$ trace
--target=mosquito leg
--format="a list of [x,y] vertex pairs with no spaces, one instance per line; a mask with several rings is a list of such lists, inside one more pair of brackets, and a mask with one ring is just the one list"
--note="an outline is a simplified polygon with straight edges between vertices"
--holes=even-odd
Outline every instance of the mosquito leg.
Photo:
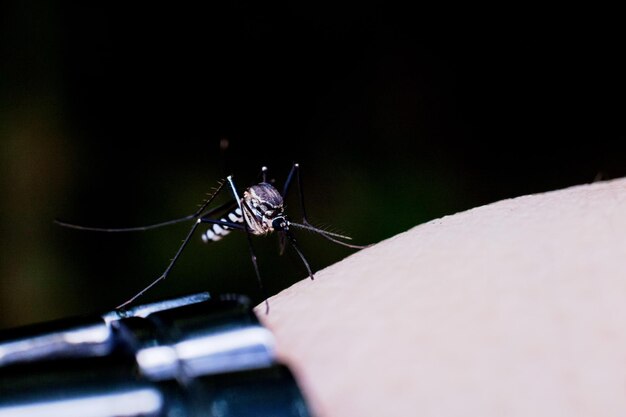
[[284,186],[283,191],[283,198],[285,198],[295,174],[298,188],[298,193],[300,206],[303,218],[303,223],[306,225],[311,225],[308,220],[305,207],[304,200],[304,195],[300,173],[300,167],[298,163],[294,163],[291,169]]
[[218,225],[223,226],[230,229],[245,230],[245,229],[244,225],[237,223],[221,220],[216,220],[208,218],[203,217],[199,219],[198,218],[198,222]]
[[298,187],[299,201],[303,217],[303,223],[309,225],[304,202],[304,195],[300,173],[300,167],[298,163],[294,163],[287,178],[284,185],[282,194],[283,198],[286,198],[287,193],[295,175]]
[[193,217],[197,217],[203,215],[207,215],[206,213],[204,214],[203,213],[208,206],[216,197],[220,192],[224,186],[224,182],[220,181],[219,185],[206,201],[205,201],[193,215]]
[[299,164],[294,164],[294,169],[295,167],[298,189],[299,197],[302,214],[303,218],[303,222],[306,224],[310,224],[307,217],[304,200],[304,191],[302,185],[301,177],[300,173]]
[[293,248],[299,256],[303,262],[311,280],[314,280],[314,275],[310,267],[308,262],[298,247],[295,238],[291,233],[287,232],[285,234],[289,242]]
[[250,254],[251,259],[259,287],[261,291],[265,301],[266,309],[266,314],[269,314],[269,304],[267,300],[267,294],[263,285],[258,265],[257,258],[252,245],[251,233],[250,233],[246,223],[242,224],[224,221],[205,218],[198,219],[203,223],[215,224],[230,228],[241,230],[245,231],[248,242],[248,246]]
[[[189,242],[200,223],[206,223],[208,219],[202,218],[198,218],[191,228],[181,245],[167,267],[163,274],[142,290],[130,299],[115,308],[120,309],[128,305],[133,302],[158,283],[167,277],[180,256],[182,252]],[[199,209],[192,215],[185,218],[185,220],[189,220],[195,217],[202,215],[208,205],[212,202],[222,189],[224,185],[222,181],[215,191]],[[229,224],[226,226],[233,228],[240,228],[240,225],[234,224]],[[213,213],[216,209],[212,209],[205,213]],[[222,209],[221,205],[218,209]]]
[[[293,179],[294,175],[299,169],[299,163],[294,163],[288,175],[283,187],[282,195],[284,199],[286,199],[288,191]],[[287,239],[284,233],[280,233],[278,236],[279,254],[283,255],[285,250]],[[301,205],[302,203],[302,197],[301,199]]]
[[221,210],[231,204],[230,202],[205,212],[205,211],[208,206],[216,197],[222,189],[225,183],[221,181],[219,185],[205,202],[200,207],[195,213],[179,218],[145,226],[118,228],[104,228],[78,225],[69,223],[56,219],[53,221],[58,225],[69,228],[88,231],[105,232],[127,232],[144,231],[154,229],[179,223],[197,218],[199,216],[207,216],[213,213]]
[[298,163],[294,163],[288,175],[283,187],[282,194],[283,198],[286,198],[289,188],[293,179],[294,174],[299,170],[299,165]]
[[[226,178],[230,185],[231,191],[238,205],[244,219],[243,223],[243,227],[247,238],[250,256],[255,272],[258,284],[265,301],[265,305],[266,309],[265,313],[269,315],[269,305],[267,293],[263,285],[263,284],[259,269],[256,255],[253,247],[250,230],[249,230],[244,211],[247,207],[242,205],[242,200],[240,199],[233,181],[231,175]],[[265,170],[262,170],[263,174],[265,174]]]
[[246,229],[246,234],[248,242],[248,246],[251,260],[254,268],[258,284],[265,302],[265,314],[269,314],[269,307],[268,296],[263,284],[258,264],[257,259],[252,243],[251,235]]
[[140,292],[130,299],[117,307],[118,309],[122,308],[131,303],[159,282],[165,279],[168,275],[184,249],[190,240],[193,234],[201,222],[202,223],[216,224],[233,229],[244,230],[243,226],[239,224],[220,220],[216,220],[205,218],[199,218],[194,224],[173,258],[163,274]]
[[120,309],[128,305],[144,294],[147,291],[157,284],[159,282],[165,279],[169,274],[174,265],[180,256],[182,252],[190,240],[193,234],[201,222],[203,222],[199,218],[193,225],[175,255],[170,262],[166,269],[161,276],[160,276],[149,285],[127,301],[116,307],[116,309]]
[[286,246],[286,238],[285,233],[284,231],[280,231],[279,230],[278,235],[279,255],[283,256]]

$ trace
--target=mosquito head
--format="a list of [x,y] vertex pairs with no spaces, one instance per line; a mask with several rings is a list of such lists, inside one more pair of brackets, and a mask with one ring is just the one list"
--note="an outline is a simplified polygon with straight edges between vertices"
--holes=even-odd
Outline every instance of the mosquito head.
[[284,215],[283,198],[279,192],[269,183],[263,182],[248,188],[244,193],[243,198],[244,202],[250,210],[249,214],[245,209],[247,222],[254,234],[266,234],[276,230],[284,230],[288,223]]

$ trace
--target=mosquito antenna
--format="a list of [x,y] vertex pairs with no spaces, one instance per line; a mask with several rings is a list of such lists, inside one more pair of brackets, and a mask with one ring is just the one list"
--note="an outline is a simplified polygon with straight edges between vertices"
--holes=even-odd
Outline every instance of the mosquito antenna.
[[102,232],[130,232],[150,230],[183,222],[202,216],[202,217],[207,216],[224,209],[232,204],[231,202],[224,203],[220,206],[205,212],[206,207],[210,204],[223,187],[224,183],[223,180],[212,194],[206,200],[195,213],[179,218],[144,226],[121,228],[106,228],[86,226],[79,225],[65,222],[61,220],[55,219],[54,223],[63,227],[80,230]]
[[373,245],[360,245],[350,244],[333,238],[324,233],[320,233],[320,236],[336,244],[346,247],[354,249],[364,249],[369,247]]
[[321,229],[315,227],[309,224],[302,224],[296,223],[289,221],[288,225],[293,226],[315,232],[319,234],[323,234],[343,239],[349,240],[353,239],[351,237],[331,232]]
[[295,174],[298,187],[299,200],[303,217],[303,224],[291,223],[291,225],[312,231],[319,234],[326,239],[336,244],[355,249],[363,249],[369,246],[349,244],[334,238],[350,240],[352,239],[350,237],[341,235],[316,228],[309,223],[306,212],[304,200],[304,195],[300,172],[300,166],[298,163],[294,163],[289,173],[283,189],[283,197],[285,197]]
[[295,226],[295,227],[311,231],[320,235],[330,241],[337,244],[347,247],[357,249],[364,249],[370,245],[356,245],[347,243],[337,239],[337,238],[342,239],[351,240],[351,237],[327,231],[317,228],[309,224],[301,224],[297,223],[289,222],[289,226]]
[[[308,221],[304,201],[304,196],[300,172],[300,166],[298,163],[294,163],[285,182],[283,189],[283,196],[285,198],[295,174],[298,187],[298,190],[300,205],[303,217],[303,224],[293,223],[290,222],[289,224],[299,228],[305,229],[316,233],[328,240],[339,245],[355,249],[362,249],[368,247],[359,245],[350,244],[337,239],[351,240],[350,237],[322,230],[313,226]],[[281,251],[284,247],[284,243],[280,245]]]

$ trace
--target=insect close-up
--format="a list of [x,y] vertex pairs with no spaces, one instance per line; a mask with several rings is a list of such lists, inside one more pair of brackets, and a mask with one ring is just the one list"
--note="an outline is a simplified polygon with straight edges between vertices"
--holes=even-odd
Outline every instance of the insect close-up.
[[[355,249],[361,249],[367,247],[348,243],[351,237],[316,227],[310,223],[306,214],[299,164],[294,163],[288,175],[281,192],[267,180],[267,167],[263,166],[261,170],[261,182],[246,188],[240,197],[232,176],[228,176],[225,181],[221,181],[215,190],[194,213],[180,218],[143,226],[119,228],[106,228],[78,225],[55,219],[56,224],[65,227],[80,230],[111,233],[144,231],[193,220],[193,224],[169,264],[161,275],[132,297],[118,306],[118,309],[126,307],[158,283],[168,277],[183,251],[194,235],[200,225],[205,224],[210,225],[201,235],[202,241],[206,243],[217,242],[234,230],[244,232],[247,238],[250,257],[259,286],[264,296],[267,314],[269,307],[255,253],[250,236],[263,236],[276,232],[278,236],[280,254],[284,252],[287,244],[293,249],[301,260],[310,278],[314,280],[314,274],[306,258],[298,246],[291,229],[303,229],[314,233],[336,244]],[[301,223],[294,222],[285,214],[284,198],[288,193],[295,177],[297,183],[302,219]],[[228,188],[232,194],[233,200],[215,207],[210,206],[224,188]]]

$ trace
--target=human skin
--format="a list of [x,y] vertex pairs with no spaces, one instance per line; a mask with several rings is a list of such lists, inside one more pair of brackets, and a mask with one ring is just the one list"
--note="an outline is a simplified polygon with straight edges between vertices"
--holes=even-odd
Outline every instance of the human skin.
[[316,274],[315,280],[305,279],[270,299],[271,313],[265,316],[263,304],[256,309],[259,317],[275,334],[278,357],[292,368],[312,409],[318,417],[417,416],[626,416],[626,178],[506,200],[428,222],[354,254]]

